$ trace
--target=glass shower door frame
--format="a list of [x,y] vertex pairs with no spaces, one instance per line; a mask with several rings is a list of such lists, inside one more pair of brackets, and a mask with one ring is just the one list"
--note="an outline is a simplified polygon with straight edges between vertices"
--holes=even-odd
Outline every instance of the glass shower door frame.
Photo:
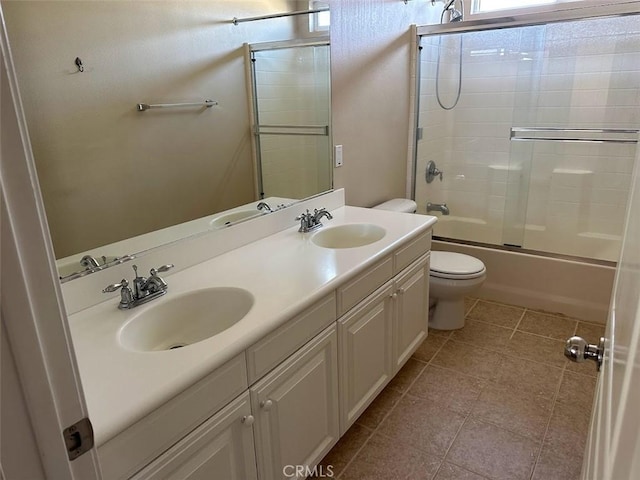
[[[306,39],[259,43],[255,44],[245,44],[245,52],[247,72],[250,88],[250,114],[253,121],[251,136],[254,162],[254,182],[257,199],[263,199],[265,195],[261,135],[301,136],[325,136],[328,140],[328,162],[332,163],[331,140],[331,130],[330,121],[325,125],[310,125],[298,124],[278,125],[262,124],[260,116],[259,99],[255,65],[256,61],[256,53],[275,50],[312,47],[329,47],[330,43],[328,35]],[[330,190],[333,183],[332,170],[329,165],[328,170]],[[330,118],[330,102],[328,106],[329,120]]]

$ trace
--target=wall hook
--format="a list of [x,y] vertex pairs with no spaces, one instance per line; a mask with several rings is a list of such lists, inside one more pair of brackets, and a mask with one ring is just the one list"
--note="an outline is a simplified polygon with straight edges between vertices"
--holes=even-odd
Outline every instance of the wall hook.
[[75,65],[77,66],[79,72],[84,72],[84,67],[82,61],[79,57],[76,57],[75,61]]

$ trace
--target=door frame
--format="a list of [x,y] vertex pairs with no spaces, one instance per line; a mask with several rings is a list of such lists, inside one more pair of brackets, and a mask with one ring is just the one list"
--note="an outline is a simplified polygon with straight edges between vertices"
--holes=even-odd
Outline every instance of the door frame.
[[92,480],[101,478],[96,449],[91,450],[73,461],[69,461],[62,431],[83,418],[89,418],[72,343],[43,203],[37,177],[2,10],[0,5],[0,51],[1,55],[0,112],[1,137],[0,148],[0,186],[4,202],[2,216],[2,261],[1,265],[2,299],[2,319],[13,356],[44,472],[47,478]]

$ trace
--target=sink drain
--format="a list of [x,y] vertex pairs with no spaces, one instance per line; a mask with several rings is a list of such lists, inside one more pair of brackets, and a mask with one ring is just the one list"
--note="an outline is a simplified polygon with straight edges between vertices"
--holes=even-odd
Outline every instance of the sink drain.
[[185,343],[179,343],[168,347],[169,351],[170,350],[181,348],[187,346],[187,344]]

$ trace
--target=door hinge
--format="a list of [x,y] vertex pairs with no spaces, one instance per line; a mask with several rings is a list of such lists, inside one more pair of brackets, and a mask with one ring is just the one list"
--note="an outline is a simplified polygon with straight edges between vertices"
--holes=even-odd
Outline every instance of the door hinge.
[[90,450],[94,445],[94,437],[92,425],[89,418],[83,418],[74,424],[64,429],[62,433],[65,441],[69,460],[73,460]]

